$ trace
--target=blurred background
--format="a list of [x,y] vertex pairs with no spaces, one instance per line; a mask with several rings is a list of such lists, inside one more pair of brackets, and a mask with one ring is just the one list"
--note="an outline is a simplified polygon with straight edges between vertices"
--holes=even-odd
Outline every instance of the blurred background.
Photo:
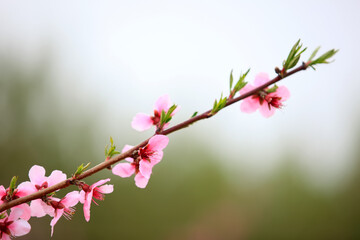
[[[153,104],[159,96],[166,93],[182,108],[173,120],[173,125],[190,117],[194,111],[202,112],[210,108],[215,98],[228,93],[229,74],[232,68],[236,77],[251,67],[247,80],[252,82],[257,72],[266,72],[275,77],[273,67],[280,66],[293,44],[300,38],[309,49],[304,55],[304,61],[319,44],[321,53],[332,48],[340,49],[333,63],[297,74],[279,83],[288,87],[292,95],[285,107],[268,120],[258,113],[250,114],[241,113],[237,104],[228,108],[213,118],[172,134],[162,162],[154,168],[153,174],[146,189],[136,189],[133,178],[123,179],[105,171],[89,178],[87,184],[109,176],[116,189],[98,206],[92,205],[91,222],[85,223],[80,205],[72,221],[59,220],[52,239],[193,239],[197,240],[238,239],[360,239],[360,153],[359,149],[360,133],[359,69],[358,64],[360,33],[358,26],[360,3],[356,1],[281,1],[105,1],[0,1],[0,184],[7,187],[12,176],[17,175],[20,181],[28,181],[28,171],[33,164],[45,166],[48,175],[55,169],[60,169],[70,176],[81,163],[91,162],[93,166],[104,159],[103,150],[111,135],[120,149],[126,144],[135,145],[151,135],[152,131],[139,133],[129,127],[132,117],[138,112],[151,113]],[[40,219],[31,219],[32,232],[21,239],[50,239],[50,217]],[[63,191],[57,194],[61,197],[67,193]]]

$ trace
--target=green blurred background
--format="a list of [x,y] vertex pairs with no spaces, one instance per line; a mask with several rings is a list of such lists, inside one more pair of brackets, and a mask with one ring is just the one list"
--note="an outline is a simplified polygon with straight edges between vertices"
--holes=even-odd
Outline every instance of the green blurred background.
[[[353,44],[360,39],[355,23],[359,20],[356,10],[359,4],[350,0],[348,5],[335,1],[313,3],[313,9],[305,3],[294,10],[289,2],[279,1],[270,4],[263,1],[252,3],[240,3],[236,1],[171,4],[158,1],[154,4],[119,1],[91,2],[83,9],[83,2],[74,5],[70,2],[52,5],[42,1],[34,5],[27,3],[2,2],[1,14],[0,69],[0,184],[7,186],[12,176],[17,175],[20,181],[28,181],[27,172],[33,164],[45,166],[48,175],[57,168],[70,175],[82,163],[90,162],[94,165],[104,160],[103,151],[111,135],[120,149],[125,144],[136,144],[152,133],[136,133],[129,124],[135,113],[141,111],[150,113],[152,105],[160,94],[169,93],[183,109],[173,120],[178,123],[196,111],[206,110],[220,93],[219,89],[226,91],[229,69],[241,65],[243,70],[250,64],[253,69],[271,72],[275,64],[279,64],[299,34],[312,46],[323,44],[325,48],[341,48],[340,53],[332,65],[319,67],[318,71],[302,73],[284,82],[290,89],[292,96],[284,110],[280,111],[271,119],[264,119],[258,113],[250,115],[240,113],[238,106],[233,106],[213,118],[171,135],[162,163],[157,165],[146,189],[136,188],[133,178],[123,179],[106,170],[87,179],[88,184],[109,176],[115,189],[99,206],[92,206],[90,223],[85,223],[80,204],[72,221],[67,221],[62,218],[55,227],[54,239],[207,239],[360,239],[360,188],[359,116],[358,73],[355,60],[360,46]],[[50,239],[50,217],[40,219],[31,219],[32,232],[21,239]],[[289,30],[281,36],[270,35],[270,27],[282,25]],[[312,18],[294,18],[298,15]],[[252,72],[249,81],[256,75]],[[292,21],[281,21],[293,17]],[[60,197],[67,193],[62,190]]]

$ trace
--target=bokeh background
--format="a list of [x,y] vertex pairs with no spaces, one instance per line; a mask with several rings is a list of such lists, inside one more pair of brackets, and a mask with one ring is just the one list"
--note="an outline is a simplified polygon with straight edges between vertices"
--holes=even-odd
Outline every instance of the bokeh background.
[[[69,175],[82,163],[90,162],[94,165],[104,160],[103,151],[111,135],[120,149],[125,144],[136,144],[150,136],[152,132],[139,133],[131,129],[130,122],[137,112],[151,113],[153,104],[160,95],[168,93],[176,104],[181,105],[181,110],[173,119],[174,124],[185,120],[195,111],[201,112],[210,108],[215,98],[227,93],[229,74],[232,68],[236,76],[252,67],[247,80],[252,81],[258,72],[265,72],[274,77],[274,67],[279,66],[296,40],[300,38],[309,51],[304,54],[305,61],[312,50],[321,44],[323,52],[332,48],[340,49],[333,63],[300,73],[278,84],[287,86],[292,94],[285,107],[269,119],[264,119],[258,112],[250,115],[239,112],[239,104],[230,107],[213,118],[172,134],[162,162],[155,168],[147,189],[137,189],[132,178],[122,179],[105,171],[89,178],[88,184],[110,176],[116,190],[97,206],[93,206],[89,224],[84,221],[80,205],[72,221],[59,220],[52,239],[207,239],[360,239],[360,154],[359,150],[360,132],[359,64],[360,20],[358,1],[281,1],[107,1],[0,1],[0,184],[7,186],[12,176],[17,175],[20,181],[26,181],[28,171],[33,164],[45,166],[48,174],[55,169],[61,169]],[[50,217],[40,219],[31,219],[32,231],[21,239],[50,239]],[[64,191],[57,194],[63,197]]]

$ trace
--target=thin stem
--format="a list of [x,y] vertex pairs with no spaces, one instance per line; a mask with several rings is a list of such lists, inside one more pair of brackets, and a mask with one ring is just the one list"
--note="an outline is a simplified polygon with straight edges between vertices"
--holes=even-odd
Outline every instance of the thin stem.
[[[98,172],[122,160],[127,157],[131,157],[133,152],[146,145],[150,138],[149,138],[131,149],[112,158],[99,164],[77,176],[76,178],[72,177],[59,183],[52,186],[44,189],[32,194],[4,203],[0,207],[0,213],[17,205],[19,205],[41,197],[56,191],[67,187],[71,185],[76,180],[81,180]],[[284,73],[283,76],[279,75],[270,81],[250,91],[235,98],[229,98],[224,108],[229,106],[248,97],[269,86],[281,80],[302,70],[306,70],[310,63],[304,63],[300,66],[287,73]],[[189,119],[172,127],[162,131],[158,132],[157,134],[167,135],[174,132],[187,127],[196,122],[205,119],[210,118],[216,114],[211,114],[211,108],[210,110]]]

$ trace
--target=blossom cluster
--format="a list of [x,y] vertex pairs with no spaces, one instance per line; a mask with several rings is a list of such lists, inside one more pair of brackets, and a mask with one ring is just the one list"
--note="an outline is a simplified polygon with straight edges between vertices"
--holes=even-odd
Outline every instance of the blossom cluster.
[[[0,213],[0,240],[6,240],[12,237],[22,236],[30,232],[31,228],[30,224],[28,222],[31,217],[35,217],[39,218],[48,215],[53,218],[50,223],[51,229],[51,235],[53,235],[54,227],[55,225],[62,216],[69,220],[75,212],[75,207],[80,201],[83,205],[83,209],[85,218],[88,222],[90,218],[90,207],[91,203],[94,199],[103,200],[105,194],[113,192],[113,185],[103,185],[111,179],[105,179],[97,182],[90,186],[81,181],[78,185],[81,191],[73,191],[68,193],[62,198],[55,197],[55,193],[43,196],[42,198],[36,199],[30,202],[30,204],[24,203],[10,209],[10,215],[6,212]],[[52,186],[66,180],[67,178],[66,174],[58,170],[54,170],[47,178],[45,175],[45,170],[42,166],[34,165],[29,172],[29,181],[23,182],[13,189],[0,186],[0,205],[6,202],[34,193]]]
[[[0,240],[7,240],[13,237],[25,235],[30,231],[31,227],[28,222],[31,217],[35,217],[39,218],[48,215],[53,218],[50,223],[51,229],[51,235],[53,235],[54,227],[62,216],[69,220],[75,212],[75,206],[79,203],[83,204],[83,208],[84,216],[86,221],[90,221],[90,208],[92,201],[96,204],[95,200],[104,200],[104,195],[113,192],[113,185],[104,184],[110,181],[110,179],[104,179],[90,185],[76,179],[77,173],[69,180],[75,185],[79,187],[79,191],[72,191],[68,193],[62,198],[55,197],[56,193],[52,193],[31,201],[29,204],[25,203],[16,206],[7,211],[0,213]],[[137,148],[130,145],[125,145],[122,150],[122,154],[127,152],[126,162],[119,163],[112,168],[112,173],[123,178],[129,177],[135,175],[135,185],[140,188],[145,188],[149,181],[153,167],[159,163],[163,157],[163,150],[168,145],[169,141],[168,137],[160,133],[169,126],[169,122],[174,114],[179,110],[179,106],[173,105],[168,95],[163,95],[155,102],[153,116],[139,112],[133,119],[131,125],[135,130],[142,131],[150,129],[152,125],[156,127],[155,135],[150,138],[145,146]],[[50,187],[56,184],[67,180],[66,174],[58,170],[54,170],[47,178],[45,175],[45,169],[35,164],[29,171],[29,181],[24,182],[15,187],[10,187],[6,189],[1,184],[0,189],[0,204],[35,193],[39,191]],[[255,112],[258,108],[263,117],[269,117],[273,115],[275,110],[283,106],[283,102],[289,98],[290,94],[286,87],[279,87],[275,86],[271,88],[265,88],[244,99],[240,107],[241,111],[248,113]],[[246,93],[268,82],[269,79],[267,74],[261,73],[256,76],[254,86],[246,83],[243,78],[231,92],[229,98],[233,98],[237,92],[241,95]],[[106,158],[105,161],[109,161],[114,154],[118,153],[111,137],[111,145],[110,149],[105,151]],[[228,99],[223,97],[219,102],[214,105],[216,112],[222,108]]]

